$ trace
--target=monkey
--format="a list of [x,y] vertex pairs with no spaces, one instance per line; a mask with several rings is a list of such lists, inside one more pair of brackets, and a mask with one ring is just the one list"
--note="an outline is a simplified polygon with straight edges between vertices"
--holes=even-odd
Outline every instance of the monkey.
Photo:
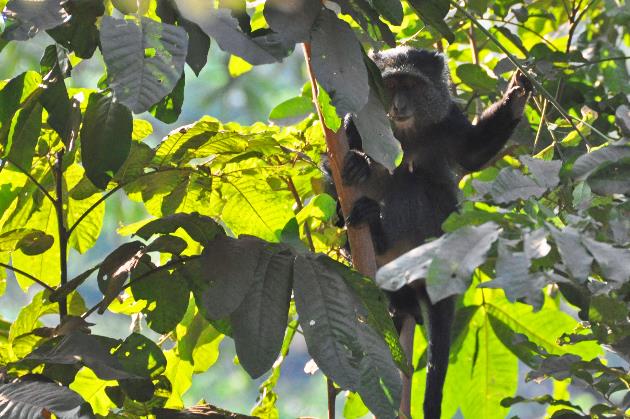
[[[402,163],[391,173],[362,151],[362,141],[351,114],[344,117],[344,126],[350,149],[344,160],[341,175],[344,184],[358,188],[361,197],[353,205],[350,212],[343,222],[349,226],[369,225],[378,268],[408,251],[423,244],[427,239],[441,237],[443,221],[458,208],[458,174],[479,170],[500,152],[519,122],[532,89],[531,83],[524,74],[517,72],[502,97],[483,112],[476,123],[472,124],[453,100],[450,91],[450,74],[442,53],[408,47],[398,47],[393,49],[371,53],[370,57],[379,68],[389,105],[386,110],[395,137],[401,144],[403,155]],[[404,321],[410,316],[418,325],[427,319],[428,345],[427,378],[423,410],[426,419],[440,419],[443,388],[448,365],[455,305],[454,296],[432,304],[424,286],[415,284],[390,294],[390,311],[399,335]]]

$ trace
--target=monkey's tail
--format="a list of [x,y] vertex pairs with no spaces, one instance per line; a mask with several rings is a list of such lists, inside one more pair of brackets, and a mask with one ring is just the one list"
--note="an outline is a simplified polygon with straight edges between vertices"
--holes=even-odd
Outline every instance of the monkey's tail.
[[426,388],[424,402],[424,419],[440,419],[444,384],[449,361],[449,355],[451,340],[451,334],[454,315],[455,299],[451,297],[440,301],[436,304],[432,305],[426,293],[421,298],[422,305],[426,307],[426,312],[428,312],[428,354]]

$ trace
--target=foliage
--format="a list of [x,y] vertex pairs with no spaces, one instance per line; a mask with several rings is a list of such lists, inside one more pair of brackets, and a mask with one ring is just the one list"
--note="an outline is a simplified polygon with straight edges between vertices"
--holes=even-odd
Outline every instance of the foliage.
[[[300,94],[270,111],[270,122],[244,126],[207,117],[172,131],[154,147],[145,141],[153,127],[137,115],[146,112],[167,123],[176,120],[184,103],[185,63],[198,75],[205,65],[211,41],[232,55],[229,72],[236,77],[255,65],[281,61],[301,43],[309,43],[323,122],[335,131],[346,113],[354,113],[369,156],[393,169],[401,151],[386,120],[379,78],[365,52],[369,45],[380,48],[397,43],[442,50],[448,55],[455,89],[470,117],[498,96],[516,66],[533,81],[536,91],[511,147],[489,167],[461,179],[464,202],[443,226],[447,234],[410,252],[378,271],[377,284],[388,289],[423,280],[433,301],[461,293],[443,410],[452,415],[459,409],[465,417],[503,417],[522,403],[548,405],[549,416],[624,416],[630,405],[628,385],[630,273],[629,88],[625,52],[630,46],[630,13],[622,0],[516,2],[473,0],[464,4],[442,0],[401,2],[397,0],[320,2],[303,0],[225,1],[2,0],[0,51],[10,42],[27,42],[40,31],[53,38],[38,67],[0,83],[0,295],[11,271],[22,289],[42,288],[12,322],[0,319],[0,408],[25,417],[54,414],[58,417],[181,417],[210,412],[229,413],[205,404],[184,410],[183,399],[194,375],[213,367],[223,335],[234,339],[240,366],[254,378],[269,373],[252,414],[278,418],[275,386],[294,335],[302,332],[311,356],[323,374],[349,393],[345,417],[361,417],[368,409],[380,418],[395,417],[400,398],[400,370],[409,373],[409,361],[415,366],[413,415],[419,417],[427,343],[417,338],[414,359],[405,360],[387,312],[386,299],[373,282],[351,270],[343,256],[344,232],[335,227],[335,207],[318,164],[325,144],[308,82]],[[118,230],[134,237],[75,278],[68,278],[68,252],[86,253],[102,233],[104,202],[118,191],[143,204],[152,218]],[[146,320],[147,327],[163,336],[157,343],[135,330],[124,341],[90,333],[94,313],[108,310]],[[519,361],[528,367],[527,382],[552,378],[558,389],[567,381],[597,397],[595,405],[583,405],[561,392],[529,398],[517,394]],[[105,75],[97,85],[70,89],[74,68],[101,51]],[[103,296],[99,304],[86,308],[81,285],[92,281]],[[603,348],[621,358],[621,366],[609,364]],[[45,327],[41,317],[59,314],[55,327]]]

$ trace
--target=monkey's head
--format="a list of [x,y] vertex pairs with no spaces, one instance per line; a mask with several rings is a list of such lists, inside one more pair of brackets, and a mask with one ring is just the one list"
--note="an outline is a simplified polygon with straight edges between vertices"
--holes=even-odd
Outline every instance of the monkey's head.
[[380,69],[390,105],[388,111],[388,115],[394,126],[394,130],[397,137],[406,132],[415,132],[443,120],[448,114],[452,102],[449,90],[449,73],[442,54],[409,47],[398,47],[385,51],[372,53],[371,58]]

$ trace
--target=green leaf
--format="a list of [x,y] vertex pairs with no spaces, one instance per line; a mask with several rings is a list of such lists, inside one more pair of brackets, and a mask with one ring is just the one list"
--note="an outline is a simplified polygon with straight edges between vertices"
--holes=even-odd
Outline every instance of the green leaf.
[[572,169],[572,173],[573,177],[582,180],[588,177],[593,172],[604,164],[609,164],[626,158],[630,158],[630,147],[624,144],[617,145],[612,145],[598,149],[589,153],[581,155],[575,162]]
[[94,412],[95,413],[105,416],[109,414],[110,410],[116,407],[113,401],[106,394],[105,389],[109,386],[113,386],[118,383],[115,381],[107,381],[99,379],[89,368],[82,368],[77,374],[70,388],[82,396],[91,406]]
[[374,0],[366,1],[362,1],[358,2],[349,0],[338,0],[337,3],[339,4],[342,14],[347,14],[351,16],[353,20],[359,24],[366,34],[376,41],[380,41],[384,42],[391,47],[395,47],[395,40],[394,35],[388,25],[381,21],[378,12],[373,8]]
[[172,91],[150,108],[150,113],[162,122],[169,123],[173,123],[177,121],[181,113],[184,98],[185,78],[185,74],[183,73]]
[[338,19],[334,13],[326,9],[321,12],[316,22],[312,33],[311,48],[311,61],[314,73],[318,81],[330,96],[340,118],[344,117],[348,113],[360,112],[368,101],[369,88],[367,70],[363,62],[362,48],[354,33],[348,24]]
[[112,176],[123,164],[127,158],[131,145],[131,135],[133,126],[131,112],[124,106],[110,98],[93,92],[90,96],[82,127],[80,133],[82,157],[82,163],[86,171],[87,176],[98,188],[105,189]]
[[37,417],[40,412],[50,412],[59,418],[67,418],[88,419],[93,417],[92,408],[78,394],[71,390],[53,383],[36,381],[19,381],[6,384],[0,384],[0,408],[4,417]]
[[288,121],[289,124],[301,120],[314,111],[313,103],[311,98],[303,96],[297,96],[281,103],[274,108],[269,115],[270,120],[283,125],[283,121]]
[[476,64],[465,63],[457,66],[456,73],[460,79],[474,90],[483,93],[492,92],[496,90],[496,79],[494,79],[480,66]]
[[490,325],[489,317],[485,310],[477,310],[468,325],[468,329],[454,362],[450,364],[444,392],[455,397],[463,416],[467,418],[504,418],[509,410],[500,405],[500,401],[505,397],[514,395],[517,389],[518,381],[518,364],[517,359],[501,342]]
[[18,111],[12,121],[8,135],[5,151],[8,151],[7,160],[16,165],[27,170],[31,167],[32,160],[35,153],[35,148],[41,129],[42,107],[39,103],[36,102]]
[[344,406],[343,411],[343,415],[344,419],[359,419],[363,417],[369,413],[369,411],[362,401],[358,393],[352,392],[348,392],[346,400]]
[[630,258],[630,249],[622,248],[615,248],[610,244],[594,240],[585,236],[581,237],[582,242],[595,259],[601,270],[605,280],[618,283],[614,287],[619,287],[629,280],[630,276],[630,266],[627,262]]
[[143,311],[146,315],[147,324],[153,330],[162,334],[166,334],[175,328],[175,327],[181,320],[188,306],[190,292],[186,283],[180,275],[175,272],[171,273],[164,270],[153,273],[142,272],[142,279],[132,282],[131,289],[136,300],[147,300],[147,305]]
[[596,193],[601,195],[624,194],[630,194],[630,157],[606,164],[597,169],[588,176],[587,181],[592,190]]
[[280,352],[288,320],[288,314],[292,288],[294,255],[281,246],[277,245],[272,247],[267,246],[262,250],[250,289],[241,304],[230,316],[237,355],[242,366],[253,378],[257,378],[272,367]]
[[11,252],[20,249],[27,255],[32,245],[35,252],[47,244],[50,244],[43,251],[47,250],[53,242],[54,238],[41,231],[23,228],[21,229],[11,230],[4,233],[0,234],[0,252]]
[[167,360],[167,367],[164,375],[168,378],[172,386],[171,394],[164,407],[183,408],[184,404],[182,398],[184,394],[190,387],[192,383],[192,377],[194,369],[192,361],[190,358],[186,358],[181,355],[176,346],[176,348],[163,352]]
[[241,58],[235,55],[231,55],[228,64],[228,71],[231,77],[235,78],[240,76],[252,70],[253,66],[249,63]]
[[318,105],[321,111],[325,126],[334,132],[337,132],[341,126],[342,120],[339,116],[335,107],[332,105],[330,96],[328,94],[320,85],[318,91],[317,99]]
[[[100,191],[93,186],[85,176],[85,171],[79,164],[72,164],[66,169],[64,178],[66,190],[63,194],[64,201],[68,226],[73,226],[85,212],[89,212],[74,229],[68,241],[69,245],[80,253],[84,253],[94,246],[101,232],[105,215],[105,207],[104,203],[92,208],[102,197]],[[82,181],[83,185],[79,186]],[[83,194],[88,196],[80,196]]]
[[99,309],[100,315],[104,312],[109,304],[121,291],[131,271],[135,269],[145,252],[145,247],[143,243],[139,241],[133,241],[120,246],[109,254],[100,265],[97,277],[97,283],[100,290],[103,294],[104,298]]
[[186,32],[183,28],[154,21],[144,17],[134,20],[113,18],[106,15],[101,21],[100,40],[104,59],[107,65],[107,71],[110,85],[117,100],[136,113],[144,112],[172,91],[181,77],[185,60],[188,40]]
[[526,165],[529,171],[538,185],[551,189],[558,185],[560,181],[559,173],[562,166],[562,161],[558,160],[549,161],[535,158],[525,155],[523,155],[518,158],[525,165]]
[[586,250],[581,241],[581,233],[573,228],[569,227],[559,230],[547,223],[548,230],[549,229],[554,240],[567,272],[580,282],[586,281],[591,271],[591,265],[593,258]]
[[24,235],[17,244],[16,248],[22,251],[25,255],[30,256],[38,255],[45,252],[52,247],[54,241],[54,237],[43,232],[39,231],[32,231]]

